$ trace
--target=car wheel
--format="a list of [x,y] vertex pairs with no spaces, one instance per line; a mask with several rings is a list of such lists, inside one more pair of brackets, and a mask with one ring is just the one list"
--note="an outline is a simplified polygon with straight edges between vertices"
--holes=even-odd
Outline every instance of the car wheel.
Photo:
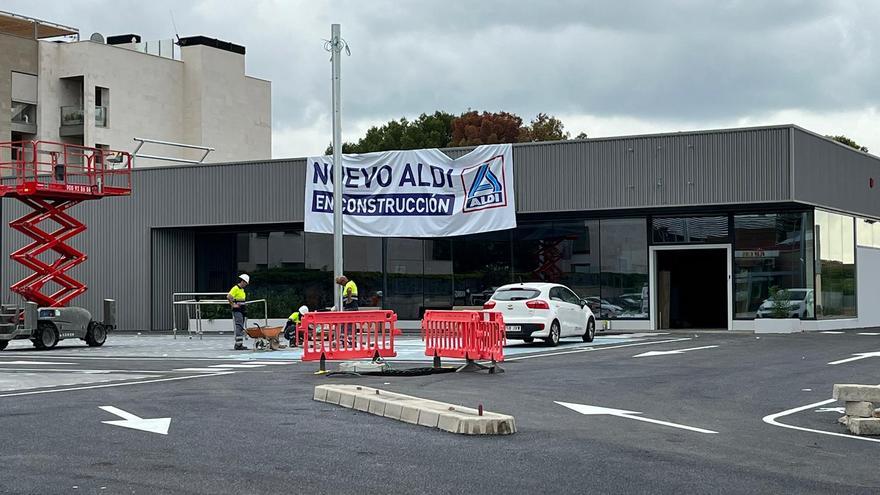
[[50,349],[56,346],[59,340],[57,331],[52,324],[46,323],[40,323],[38,329],[37,338],[35,344],[39,349]]
[[551,326],[548,337],[545,341],[547,345],[554,347],[558,345],[560,340],[560,327],[559,322],[554,320]]
[[5,340],[0,340],[0,351],[4,350],[7,346],[9,341]]
[[103,324],[96,322],[91,322],[88,330],[84,339],[89,347],[100,347],[105,343],[107,336],[107,329]]
[[589,318],[583,338],[582,336],[584,342],[592,342],[594,339],[596,331],[595,322],[594,318]]
[[534,338],[532,337],[526,337],[522,340],[526,343],[532,343],[534,342]]

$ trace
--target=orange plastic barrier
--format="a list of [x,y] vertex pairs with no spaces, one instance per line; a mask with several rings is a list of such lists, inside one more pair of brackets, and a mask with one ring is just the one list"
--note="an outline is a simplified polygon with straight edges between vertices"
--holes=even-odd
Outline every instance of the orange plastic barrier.
[[397,356],[394,347],[397,317],[392,310],[379,310],[375,311],[321,312],[309,313],[303,316],[300,324],[303,334],[303,361],[321,360],[321,371],[325,370],[324,364],[325,360],[338,360],[389,357]]
[[494,362],[504,361],[503,349],[506,342],[505,327],[502,314],[498,312],[468,311],[446,311],[428,310],[422,321],[422,336],[425,343],[425,355],[434,357],[436,364],[438,357],[463,358],[470,362],[478,360],[490,360]]

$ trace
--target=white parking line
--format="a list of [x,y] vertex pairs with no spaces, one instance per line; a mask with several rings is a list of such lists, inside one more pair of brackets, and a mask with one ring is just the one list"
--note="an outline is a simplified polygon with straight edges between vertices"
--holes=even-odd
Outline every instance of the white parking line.
[[[125,361],[129,360],[140,361],[212,361],[214,362],[226,359],[222,357],[159,357],[137,356],[116,356],[112,357],[108,356],[89,356],[69,355],[53,354],[53,356],[45,356],[45,358],[61,358],[67,360],[116,360]],[[29,359],[37,359],[44,358],[43,356],[28,356]],[[5,362],[1,359],[5,356],[0,356],[0,363]],[[241,360],[235,360],[237,363]]]
[[21,360],[9,361],[4,361],[0,360],[0,365],[73,365],[74,363],[59,362],[41,361],[25,361]]
[[208,373],[212,373],[220,371],[232,372],[232,370],[228,368],[212,368],[214,367],[202,368],[194,367],[192,368],[182,368],[172,370],[178,372],[187,372]]
[[266,361],[248,361],[249,364],[260,365],[287,365],[298,364],[294,361],[280,361],[276,362]]
[[81,369],[59,368],[0,368],[0,371],[31,372],[61,372],[73,374],[79,373],[84,374],[122,373],[147,374],[157,374],[168,373],[168,371],[154,370],[103,369]]
[[643,342],[613,346],[604,346],[590,347],[552,353],[547,353],[533,354],[509,358],[505,358],[505,361],[514,361],[526,359],[538,358],[562,355],[586,352],[590,352],[603,350],[616,349],[628,347],[676,342],[687,341],[692,339],[688,337],[684,338],[666,340],[649,342]]
[[784,424],[777,421],[777,419],[799,412],[837,402],[836,398],[818,402],[791,409],[763,417],[764,422],[774,426],[820,434],[828,435],[850,439],[867,441],[880,443],[880,439],[870,438],[848,434],[818,430],[802,427]]
[[857,334],[859,335],[868,336],[880,336],[880,333],[874,332],[861,332]]
[[54,389],[23,392],[4,394],[0,394],[0,398],[8,397],[45,394],[72,391],[117,387],[126,386],[183,380],[219,376],[235,373],[232,371],[227,371],[208,374],[197,375],[178,377],[133,381],[98,385]]
[[252,368],[260,368],[266,366],[262,364],[218,364],[216,365],[212,365],[208,368],[239,368],[243,369]]
[[836,335],[843,334],[846,332],[836,331],[823,331],[819,333],[825,334],[829,334]]

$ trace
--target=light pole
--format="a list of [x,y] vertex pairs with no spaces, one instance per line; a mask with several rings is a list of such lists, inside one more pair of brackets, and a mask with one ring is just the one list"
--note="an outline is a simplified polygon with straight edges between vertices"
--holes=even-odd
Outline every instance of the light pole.
[[336,287],[336,279],[343,275],[343,216],[342,212],[343,188],[343,172],[341,152],[341,58],[341,53],[343,49],[350,55],[350,51],[346,43],[341,37],[341,29],[339,24],[331,24],[331,39],[325,45],[325,49],[331,52],[332,72],[332,82],[333,172],[333,242],[334,264],[333,284],[334,304],[337,311],[342,311],[342,291]]

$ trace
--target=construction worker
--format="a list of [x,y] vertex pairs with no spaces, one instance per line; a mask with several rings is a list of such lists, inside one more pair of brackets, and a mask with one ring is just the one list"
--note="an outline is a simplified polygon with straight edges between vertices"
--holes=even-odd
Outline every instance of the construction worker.
[[244,288],[248,286],[249,282],[249,275],[245,274],[240,274],[238,283],[231,288],[227,295],[227,299],[231,307],[234,327],[234,335],[235,341],[234,350],[247,350],[244,344],[246,317],[246,295]]
[[283,332],[284,337],[290,341],[290,346],[293,347],[297,346],[297,329],[301,322],[301,318],[309,312],[308,307],[303,305],[295,312],[290,315],[285,325]]
[[358,300],[358,288],[354,281],[349,280],[345,275],[336,278],[336,283],[344,288],[342,289],[343,305],[342,311],[356,311],[359,309]]

